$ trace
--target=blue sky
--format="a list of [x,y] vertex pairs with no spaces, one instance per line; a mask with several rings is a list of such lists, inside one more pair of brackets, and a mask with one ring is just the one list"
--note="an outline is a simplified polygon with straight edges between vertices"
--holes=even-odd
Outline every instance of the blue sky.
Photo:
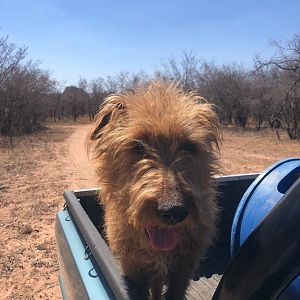
[[137,72],[143,70],[150,73],[170,56],[179,57],[184,49],[190,50],[200,58],[220,64],[234,62],[247,66],[251,65],[255,54],[259,53],[268,58],[273,52],[270,44],[270,40],[284,40],[292,38],[293,34],[300,33],[300,0],[281,0],[223,1],[219,0],[197,1],[156,0],[150,1],[128,1],[88,0],[82,1],[70,0],[0,0],[0,36],[9,36],[10,42],[28,46],[28,56],[34,60],[40,60],[42,67],[51,71],[53,76],[67,84],[75,84],[81,75],[89,80],[100,76],[115,75],[121,71]]

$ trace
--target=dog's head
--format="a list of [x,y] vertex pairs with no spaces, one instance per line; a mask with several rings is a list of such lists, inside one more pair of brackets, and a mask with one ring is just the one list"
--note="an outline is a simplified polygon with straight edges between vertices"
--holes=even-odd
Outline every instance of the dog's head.
[[218,148],[219,136],[220,132],[217,118],[210,105],[194,94],[185,94],[174,85],[166,85],[154,83],[145,88],[140,88],[132,92],[108,97],[101,107],[95,119],[95,125],[89,136],[95,154],[96,168],[102,192],[103,202],[106,206],[107,201],[119,201],[115,207],[122,208],[128,217],[128,222],[141,232],[141,237],[147,241],[156,250],[173,250],[188,231],[203,229],[203,234],[212,234],[217,211],[214,199],[214,185],[212,177],[216,170],[216,161],[215,153]]

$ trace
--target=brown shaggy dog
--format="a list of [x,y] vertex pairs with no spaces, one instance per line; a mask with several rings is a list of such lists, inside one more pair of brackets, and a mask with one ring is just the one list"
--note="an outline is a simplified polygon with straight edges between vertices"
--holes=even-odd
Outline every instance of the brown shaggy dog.
[[[145,88],[139,88],[131,92],[109,96],[102,105],[95,119],[95,125],[88,138],[91,147],[95,153],[96,170],[101,191],[101,201],[105,209],[105,222],[107,238],[111,249],[120,262],[124,275],[132,280],[140,287],[141,299],[148,299],[151,291],[151,299],[183,299],[191,277],[206,249],[211,243],[214,236],[217,210],[215,199],[214,182],[212,177],[216,169],[216,161],[215,152],[218,148],[219,134],[218,120],[210,106],[194,94],[187,94],[178,89],[176,85],[153,83]],[[167,286],[163,296],[163,285]]]

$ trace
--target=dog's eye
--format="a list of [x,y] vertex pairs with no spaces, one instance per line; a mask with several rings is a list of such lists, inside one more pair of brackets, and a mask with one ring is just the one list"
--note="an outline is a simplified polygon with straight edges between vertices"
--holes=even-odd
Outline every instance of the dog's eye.
[[185,141],[187,142],[182,143],[180,147],[181,152],[182,151],[185,151],[190,153],[193,154],[196,150],[196,145],[193,143],[189,141]]
[[142,155],[146,154],[147,151],[145,145],[142,143],[138,141],[136,141],[135,143],[134,141],[133,149],[135,152],[136,153],[140,155]]

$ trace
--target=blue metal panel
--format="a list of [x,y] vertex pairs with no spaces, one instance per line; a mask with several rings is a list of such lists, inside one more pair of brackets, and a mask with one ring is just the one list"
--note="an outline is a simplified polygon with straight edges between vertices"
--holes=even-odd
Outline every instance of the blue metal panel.
[[[247,190],[241,200],[238,207],[234,218],[231,235],[231,254],[234,256],[242,244],[246,241],[248,237],[270,212],[280,201],[292,185],[300,176],[300,158],[290,158],[278,162],[273,165],[260,174]],[[288,299],[298,299],[300,292],[300,276],[298,276],[289,286],[280,297],[281,300]],[[274,228],[274,236],[276,232],[281,228]],[[286,216],[282,216],[283,220]]]
[[103,275],[95,263],[91,254],[88,255],[88,251],[86,249],[86,244],[74,225],[74,224],[67,209],[58,213],[57,216],[56,234],[59,256],[60,267],[64,280],[63,284],[66,296],[68,300],[77,299],[83,300],[84,299],[102,299],[104,300],[115,299],[109,288]]
[[[300,163],[300,158],[289,158],[281,161],[273,165],[260,174],[247,190],[243,196],[236,211],[233,223],[231,235],[231,252],[233,256],[240,246],[246,239],[249,235],[263,219],[266,215],[279,201],[284,195],[289,186],[296,180],[296,176],[290,177],[299,171]],[[283,182],[286,186],[283,188],[281,187]]]

